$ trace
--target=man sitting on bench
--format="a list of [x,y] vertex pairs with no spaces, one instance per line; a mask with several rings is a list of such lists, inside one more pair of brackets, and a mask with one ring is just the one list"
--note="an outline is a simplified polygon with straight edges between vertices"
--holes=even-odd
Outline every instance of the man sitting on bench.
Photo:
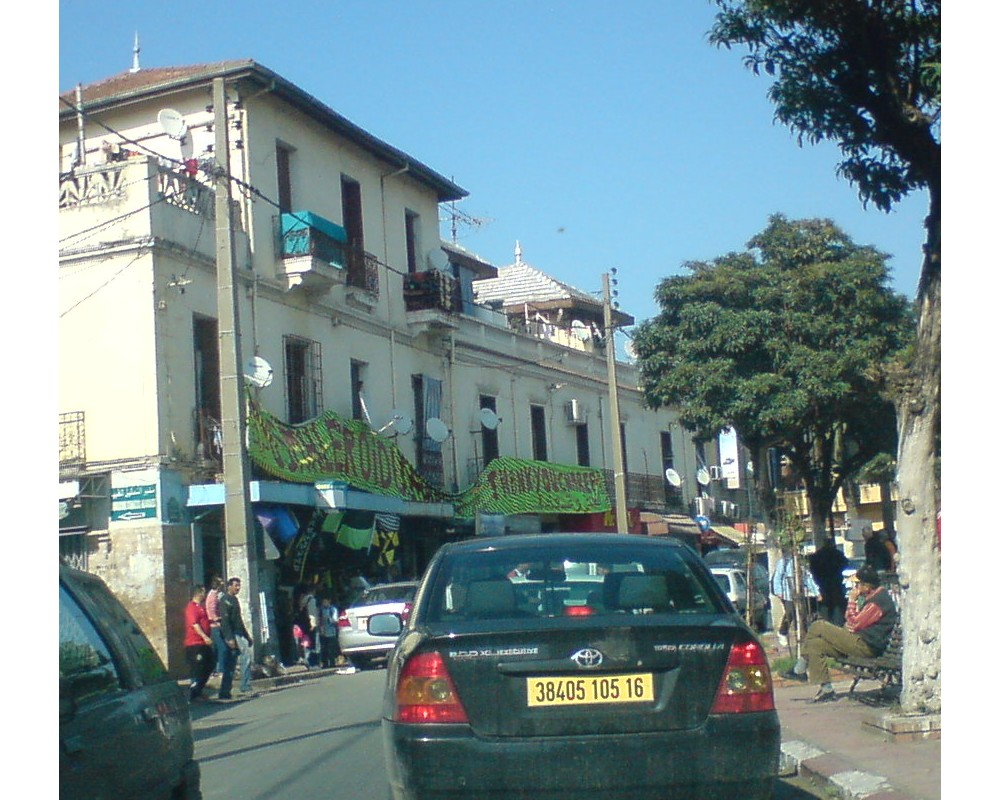
[[849,594],[845,625],[841,627],[820,619],[809,627],[804,643],[804,655],[784,677],[805,681],[807,671],[809,682],[821,686],[813,702],[826,702],[837,699],[830,679],[829,668],[826,662],[827,657],[854,657],[873,658],[882,654],[888,644],[897,616],[897,610],[891,597],[881,584],[877,571],[868,566],[862,566],[851,579],[855,583]]

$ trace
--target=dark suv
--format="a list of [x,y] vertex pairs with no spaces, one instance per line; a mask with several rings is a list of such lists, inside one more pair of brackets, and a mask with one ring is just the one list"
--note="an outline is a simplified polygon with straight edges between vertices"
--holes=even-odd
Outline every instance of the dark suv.
[[60,798],[106,797],[183,800],[201,800],[199,767],[193,758],[193,739],[188,701],[182,689],[168,675],[159,656],[131,616],[98,577],[60,565],[59,628]]

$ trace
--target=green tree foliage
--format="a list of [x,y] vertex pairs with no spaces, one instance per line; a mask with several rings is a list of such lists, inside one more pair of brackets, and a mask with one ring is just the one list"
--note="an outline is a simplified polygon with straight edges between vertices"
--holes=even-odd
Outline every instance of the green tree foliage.
[[840,485],[877,454],[895,450],[895,416],[885,388],[883,365],[904,346],[914,327],[908,301],[890,290],[886,256],[871,247],[857,245],[829,220],[790,220],[775,214],[766,229],[750,241],[746,251],[727,254],[713,261],[686,264],[691,275],[668,277],[656,288],[661,314],[639,326],[634,336],[647,401],[654,406],[678,405],[682,424],[707,438],[732,425],[759,457],[761,448],[778,447],[788,457],[806,489],[813,509],[814,527],[821,531]]
[[777,119],[799,133],[800,141],[832,140],[838,143],[844,156],[839,171],[858,187],[862,199],[886,210],[912,190],[940,182],[940,146],[936,136],[940,110],[940,0],[716,0],[721,10],[710,34],[710,42],[722,46],[745,45],[749,52],[744,61],[756,74],[762,71],[775,78],[769,91]]

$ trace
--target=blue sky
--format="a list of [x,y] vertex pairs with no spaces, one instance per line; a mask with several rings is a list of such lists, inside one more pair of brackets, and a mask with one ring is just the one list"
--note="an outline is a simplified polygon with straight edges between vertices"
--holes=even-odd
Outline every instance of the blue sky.
[[[451,178],[471,194],[457,206],[463,218],[481,222],[458,225],[458,243],[498,265],[512,263],[515,240],[520,240],[526,262],[585,291],[600,292],[602,272],[618,267],[621,308],[641,320],[658,313],[652,292],[661,278],[681,272],[684,261],[713,258],[739,248],[766,225],[769,214],[831,218],[858,242],[889,252],[895,290],[913,297],[919,273],[926,194],[911,195],[890,214],[863,208],[853,187],[835,175],[838,152],[833,144],[799,146],[790,130],[774,122],[765,80],[744,69],[739,51],[716,50],[705,41],[717,7],[706,0],[507,0],[498,3],[473,0],[336,0],[325,2],[187,2],[61,0],[59,4],[59,90],[128,70],[136,31],[140,35],[140,66],[151,67],[250,57],[289,79],[365,129]],[[450,224],[443,223],[442,236],[450,239]]]

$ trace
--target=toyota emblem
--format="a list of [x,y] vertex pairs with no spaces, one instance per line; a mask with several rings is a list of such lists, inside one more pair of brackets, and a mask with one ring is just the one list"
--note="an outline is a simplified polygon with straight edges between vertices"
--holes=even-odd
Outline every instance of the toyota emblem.
[[599,650],[592,648],[584,648],[571,655],[569,658],[581,668],[594,668],[600,666],[603,661],[603,655]]

